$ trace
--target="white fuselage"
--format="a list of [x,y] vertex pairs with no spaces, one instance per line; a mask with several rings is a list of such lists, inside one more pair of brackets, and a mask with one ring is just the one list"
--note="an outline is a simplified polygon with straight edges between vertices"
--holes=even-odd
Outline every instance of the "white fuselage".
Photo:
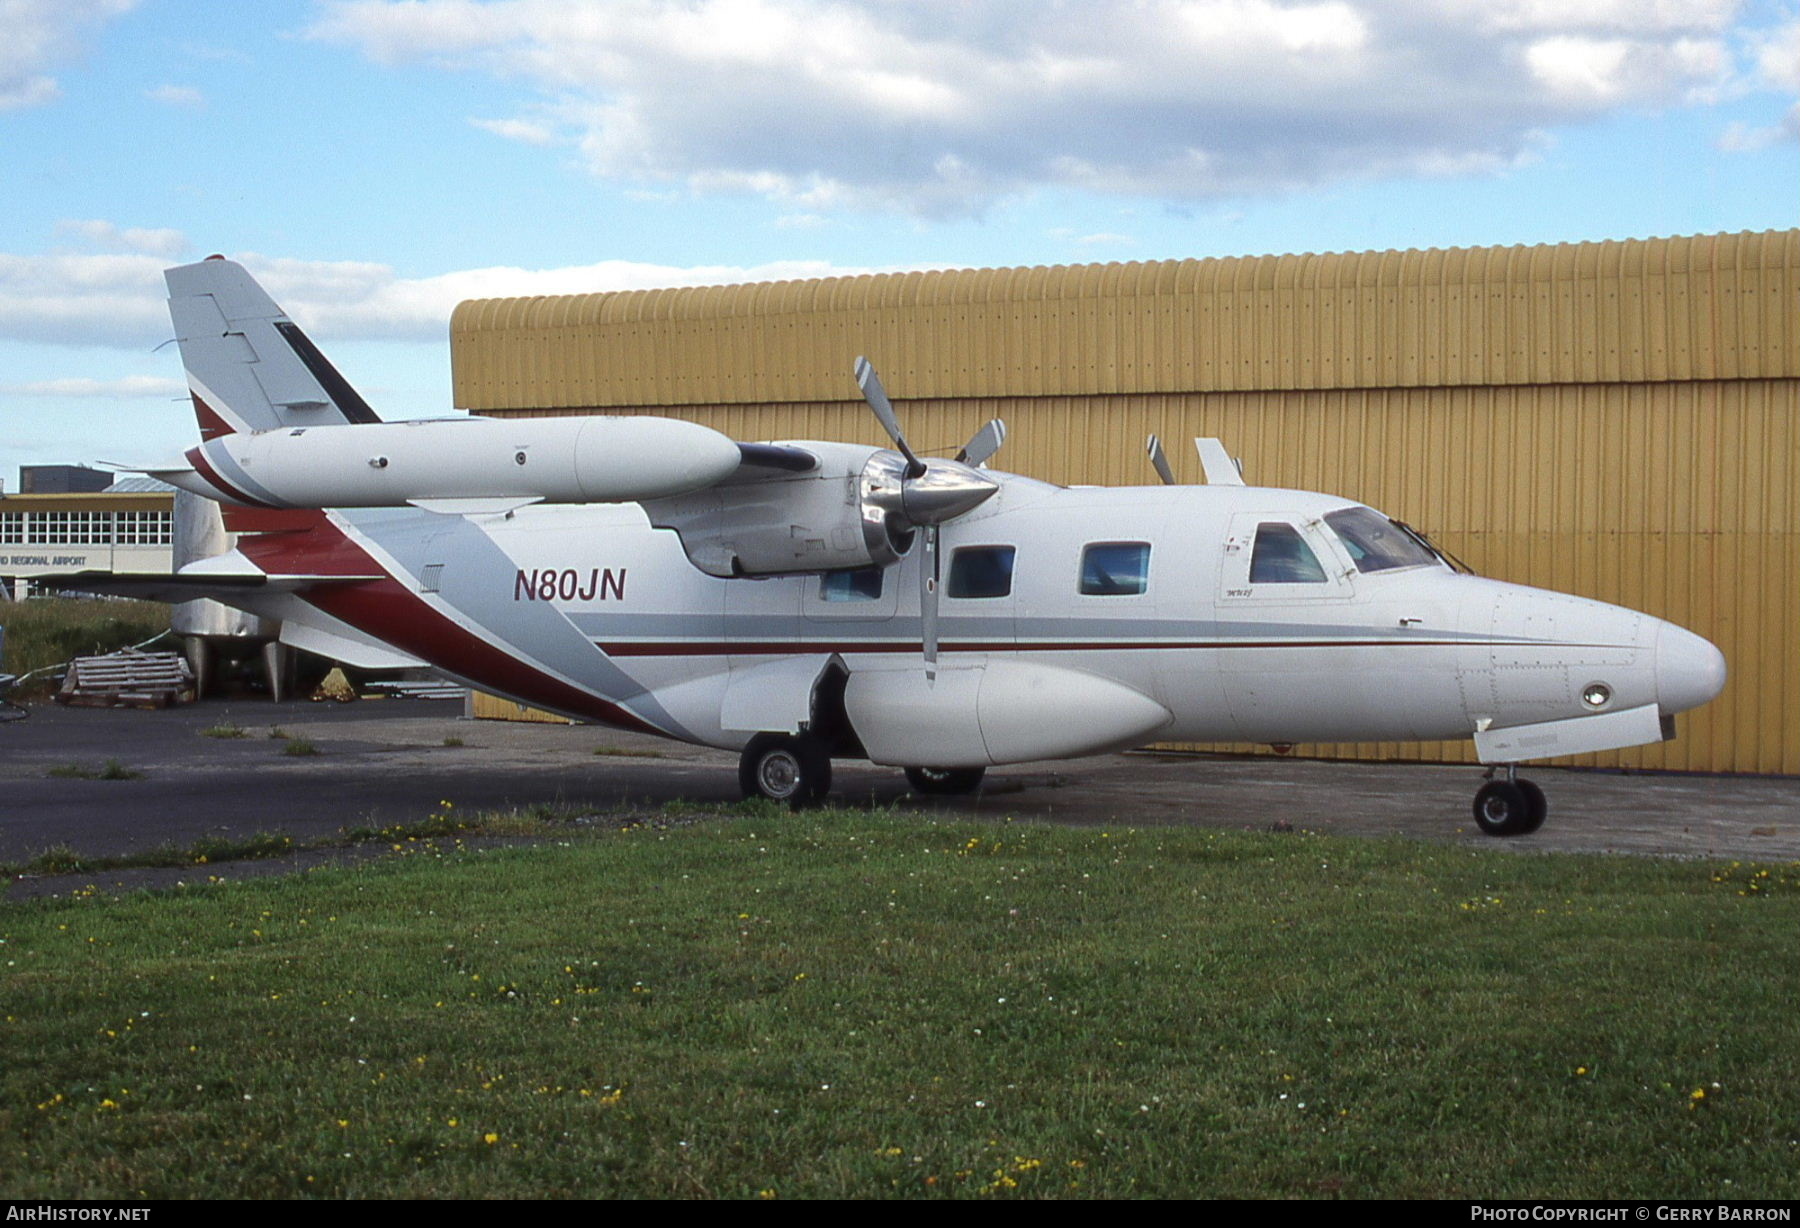
[[[1438,561],[1365,572],[1323,516],[1358,504],[1316,493],[1248,487],[1063,488],[1000,473],[1000,494],[943,528],[940,675],[930,684],[922,674],[918,547],[884,572],[878,593],[846,593],[823,575],[717,579],[690,563],[675,532],[652,529],[639,506],[527,507],[509,515],[449,516],[404,509],[331,513],[350,537],[448,617],[521,661],[607,700],[669,736],[735,750],[757,730],[802,726],[818,671],[833,662],[849,675],[853,719],[859,694],[909,699],[912,724],[869,753],[881,762],[1007,762],[1150,741],[1374,741],[1464,738],[1481,729],[1530,725],[1647,707],[1669,715],[1707,700],[1723,685],[1723,661],[1707,641],[1650,616],[1589,600],[1458,574]],[[1149,548],[1142,592],[1082,594],[1084,548],[1114,542]],[[1303,582],[1252,579],[1251,541],[1264,525],[1286,525],[1318,562],[1317,574]],[[1003,595],[959,596],[951,574],[958,549],[1012,546],[1011,585]],[[433,663],[491,689],[507,689],[454,660]],[[933,746],[930,730],[955,719],[969,723]],[[970,712],[985,674],[980,717]]]

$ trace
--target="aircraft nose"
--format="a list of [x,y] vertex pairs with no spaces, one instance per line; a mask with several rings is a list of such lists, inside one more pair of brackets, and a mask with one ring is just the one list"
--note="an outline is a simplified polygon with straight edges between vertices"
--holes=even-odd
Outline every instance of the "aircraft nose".
[[1665,712],[1674,713],[1697,707],[1716,697],[1725,685],[1727,670],[1724,656],[1714,644],[1702,637],[1672,624],[1664,623],[1660,630],[1655,646],[1655,668],[1659,706]]

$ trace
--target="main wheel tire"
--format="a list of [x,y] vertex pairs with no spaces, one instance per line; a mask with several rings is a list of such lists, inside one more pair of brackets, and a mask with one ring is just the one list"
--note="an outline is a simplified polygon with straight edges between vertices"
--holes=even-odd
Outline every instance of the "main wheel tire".
[[906,778],[914,791],[921,794],[942,795],[963,795],[974,792],[980,785],[985,775],[985,767],[956,768],[909,767],[905,769]]
[[829,754],[818,739],[806,734],[795,735],[764,733],[753,738],[742,753],[739,769],[740,790],[745,798],[762,798],[798,809],[817,804],[830,790],[831,766]]
[[1531,834],[1541,828],[1547,817],[1548,809],[1547,799],[1542,789],[1532,781],[1518,777],[1514,782],[1525,795],[1528,809],[1528,824],[1520,834]]
[[1476,795],[1472,806],[1474,818],[1481,831],[1490,836],[1505,837],[1527,834],[1534,829],[1532,822],[1532,807],[1527,792],[1517,783],[1495,779],[1483,786]]

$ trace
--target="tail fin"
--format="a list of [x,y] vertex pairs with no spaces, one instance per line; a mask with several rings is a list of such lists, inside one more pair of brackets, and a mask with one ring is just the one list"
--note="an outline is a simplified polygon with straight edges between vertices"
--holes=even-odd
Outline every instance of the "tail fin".
[[165,271],[170,309],[203,440],[231,433],[303,426],[379,422],[379,417],[241,265],[216,256]]

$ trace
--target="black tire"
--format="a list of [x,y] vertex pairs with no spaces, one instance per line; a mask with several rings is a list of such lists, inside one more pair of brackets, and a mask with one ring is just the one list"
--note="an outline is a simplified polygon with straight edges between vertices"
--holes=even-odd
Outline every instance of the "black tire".
[[915,793],[931,795],[966,795],[978,789],[985,775],[985,767],[960,768],[909,767],[905,769],[905,776]]
[[794,735],[765,733],[756,735],[746,747],[740,759],[739,774],[740,789],[745,799],[762,798],[800,809],[817,804],[830,791],[831,765],[829,755],[819,740],[806,734]]
[[1528,824],[1520,834],[1531,834],[1541,828],[1547,817],[1548,809],[1547,799],[1542,789],[1533,782],[1523,778],[1517,778],[1514,782],[1525,795],[1528,809]]
[[1534,829],[1532,822],[1532,806],[1526,791],[1517,783],[1500,780],[1487,782],[1476,794],[1472,808],[1476,824],[1484,834],[1496,837],[1509,837],[1527,834]]

